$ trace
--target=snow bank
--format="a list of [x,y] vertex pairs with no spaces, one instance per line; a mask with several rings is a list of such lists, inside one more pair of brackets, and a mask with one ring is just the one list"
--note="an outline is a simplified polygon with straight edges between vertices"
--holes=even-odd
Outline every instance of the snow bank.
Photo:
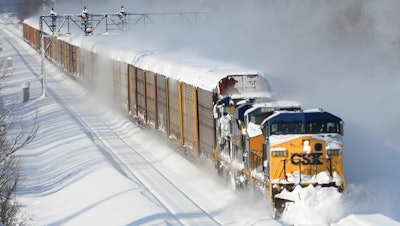
[[400,226],[400,223],[384,215],[380,214],[352,214],[336,223],[331,224],[331,226],[345,226],[349,225],[360,226],[372,226],[376,225],[393,226]]

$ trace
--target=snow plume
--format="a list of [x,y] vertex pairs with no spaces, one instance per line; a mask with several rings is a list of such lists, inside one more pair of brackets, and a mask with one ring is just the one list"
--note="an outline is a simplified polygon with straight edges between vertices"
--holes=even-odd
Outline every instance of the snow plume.
[[[315,188],[311,186],[304,188],[298,187],[292,192],[287,194],[283,193],[282,195],[292,199],[294,202],[289,204],[282,217],[282,221],[289,224],[298,225],[337,225],[332,222],[339,222],[351,215],[358,214],[370,214],[385,213],[382,215],[394,215],[396,210],[392,210],[386,205],[382,206],[381,203],[388,203],[391,198],[390,194],[380,194],[379,186],[380,182],[372,183],[368,182],[357,185],[352,184],[347,187],[347,192],[343,193],[339,193],[335,188],[323,188],[319,187]],[[378,222],[379,223],[371,223],[371,225],[382,224]],[[338,225],[344,225],[339,223],[338,223]]]
[[354,184],[354,183],[348,185],[345,193],[339,193],[336,188],[325,188],[309,186],[304,188],[296,187],[294,191],[290,192],[284,191],[280,197],[285,197],[286,199],[294,201],[288,204],[286,211],[282,214],[282,221],[292,225],[330,225],[343,219],[352,214],[374,214],[379,213],[390,216],[396,216],[396,209],[393,209],[396,203],[391,206],[387,204],[392,202],[393,195],[397,189],[389,189],[383,193],[382,186],[382,180],[377,180],[372,182],[370,181]]
[[342,194],[338,192],[336,188],[328,188],[314,187],[311,185],[305,188],[296,187],[295,190],[287,194],[283,194],[287,191],[283,191],[282,195],[289,195],[294,202],[289,204],[281,219],[289,224],[302,225],[327,225],[333,222],[337,221],[343,217],[344,208],[342,206],[343,199]]

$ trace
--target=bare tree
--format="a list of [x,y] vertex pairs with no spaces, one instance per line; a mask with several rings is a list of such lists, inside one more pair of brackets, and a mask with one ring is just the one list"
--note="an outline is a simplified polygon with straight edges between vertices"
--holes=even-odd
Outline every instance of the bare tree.
[[[20,206],[16,198],[16,191],[21,181],[20,165],[19,160],[15,157],[14,153],[24,147],[32,141],[37,134],[38,128],[36,117],[33,118],[34,123],[28,127],[23,126],[16,129],[12,127],[18,124],[19,120],[14,117],[8,118],[8,116],[13,114],[0,103],[0,178],[0,223],[7,225],[20,225],[24,223],[18,216],[20,212]],[[8,131],[13,131],[14,135],[9,136]]]
[[[0,163],[16,152],[24,147],[32,141],[36,135],[38,130],[37,117],[37,112],[33,117],[32,125],[25,125],[21,123],[22,119],[22,115],[19,115],[11,109],[6,109],[3,105],[0,109]],[[13,131],[11,134],[10,131]]]
[[[6,108],[0,93],[0,224],[9,225],[19,225],[24,224],[23,219],[22,220],[17,216],[20,212],[20,206],[16,199],[16,191],[21,180],[20,162],[13,154],[27,145],[35,138],[39,128],[37,122],[37,112],[32,116],[32,120],[28,120],[33,124],[24,125],[22,122],[22,114],[12,108]],[[5,76],[4,73],[0,78],[0,80],[4,80]]]
[[7,225],[16,225],[20,224],[20,220],[17,217],[20,211],[19,205],[15,198],[15,192],[20,182],[21,177],[20,174],[20,170],[19,161],[13,156],[11,156],[1,162],[0,163],[0,220],[2,224]]

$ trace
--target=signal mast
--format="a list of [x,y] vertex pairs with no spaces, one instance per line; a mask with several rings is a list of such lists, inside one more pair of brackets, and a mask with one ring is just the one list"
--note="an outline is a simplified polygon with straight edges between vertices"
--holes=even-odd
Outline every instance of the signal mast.
[[[144,25],[158,23],[175,23],[180,22],[189,26],[203,22],[207,16],[207,12],[201,12],[149,13],[126,13],[123,4],[117,13],[113,13],[93,14],[89,13],[87,8],[85,5],[81,13],[77,14],[70,14],[58,15],[54,10],[54,8],[51,9],[50,14],[40,16],[40,46],[42,58],[41,63],[42,96],[46,95],[45,85],[44,64],[45,53],[50,46],[55,36],[69,35],[72,34],[78,35],[83,33],[84,36],[109,33],[109,31],[123,31],[129,29],[130,26]],[[47,46],[45,46],[44,37],[50,37],[50,41]]]

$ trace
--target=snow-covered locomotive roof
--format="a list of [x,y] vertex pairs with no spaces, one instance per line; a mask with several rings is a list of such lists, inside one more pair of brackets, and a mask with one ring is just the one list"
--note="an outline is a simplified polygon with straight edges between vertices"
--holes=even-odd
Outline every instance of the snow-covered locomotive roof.
[[301,122],[305,122],[318,121],[322,122],[328,120],[335,121],[343,123],[342,119],[328,112],[323,111],[320,109],[314,109],[310,110],[306,110],[301,112],[283,111],[278,111],[273,114],[264,120],[262,124],[263,124],[267,121],[270,121],[271,123],[278,122],[292,122],[296,121]]
[[252,107],[245,111],[247,112],[243,113],[246,115],[256,109],[266,109],[263,111],[271,110],[269,111],[273,111],[281,109],[301,109],[301,105],[299,102],[293,101],[269,101],[267,102],[262,102],[253,104]]

